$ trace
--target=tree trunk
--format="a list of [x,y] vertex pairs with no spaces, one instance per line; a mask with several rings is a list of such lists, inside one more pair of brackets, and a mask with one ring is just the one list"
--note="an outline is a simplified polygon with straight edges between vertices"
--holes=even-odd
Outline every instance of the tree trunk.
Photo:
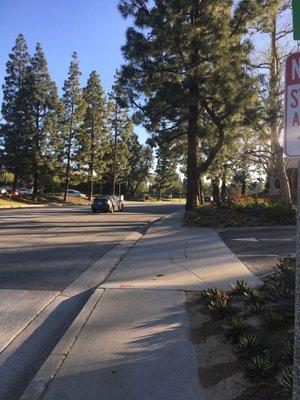
[[38,189],[39,175],[38,171],[36,166],[35,165],[35,170],[33,178],[33,188],[32,201],[37,202]]
[[94,160],[95,144],[94,125],[94,120],[92,124],[91,150],[91,154],[89,170],[89,186],[88,184],[89,190],[88,197],[90,201],[92,201],[93,195],[93,191],[94,181],[93,177],[94,169]]
[[13,191],[15,191],[18,183],[18,177],[17,173],[14,173],[13,188],[12,187]]
[[65,180],[64,200],[64,202],[67,202],[68,196],[69,178],[70,172],[71,152],[72,141],[73,129],[73,121],[74,105],[72,104],[70,121],[69,132],[68,148],[67,155],[66,175]]
[[65,183],[64,198],[64,202],[67,202],[68,196],[69,179],[70,171],[70,167],[71,149],[71,144],[69,144],[68,149],[67,159],[66,172]]
[[117,158],[117,149],[118,129],[118,125],[117,127],[118,119],[118,113],[117,102],[115,99],[115,120],[114,139],[114,145],[113,164],[113,168],[112,187],[112,195],[115,195],[116,189],[116,182],[117,164],[116,166]]
[[276,158],[277,175],[279,180],[280,188],[280,196],[281,200],[291,204],[292,202],[290,186],[288,178],[286,171],[283,155],[283,150],[281,146],[278,142],[274,143]]
[[224,205],[226,202],[226,193],[227,189],[226,184],[226,171],[224,171],[222,176],[221,193],[221,200]]
[[88,198],[91,202],[92,201],[93,195],[93,169],[91,165],[89,169],[88,184]]
[[197,202],[198,192],[199,177],[198,168],[198,138],[193,135],[188,135],[188,149],[187,172],[187,193],[186,210],[191,210],[196,208],[198,204]]
[[198,194],[199,198],[199,203],[202,205],[204,203],[203,196],[204,196],[203,191],[203,185],[202,178],[200,175],[199,179],[199,183],[198,187],[199,195]]
[[270,120],[270,135],[275,158],[275,165],[276,175],[279,181],[280,187],[280,198],[285,201],[291,204],[292,202],[291,197],[291,193],[287,176],[283,156],[283,150],[279,142],[280,132],[280,118],[277,114],[278,102],[278,94],[280,83],[280,64],[277,45],[277,15],[275,14],[272,16],[270,32],[271,46],[270,56],[269,99],[271,119]]
[[274,198],[276,195],[276,189],[275,185],[276,181],[276,174],[275,167],[273,167],[269,169],[268,178],[269,191],[269,196],[270,198]]
[[[187,166],[187,189],[186,210],[191,210],[197,208],[198,202],[197,200],[198,194],[200,173],[199,168],[199,129],[198,125],[199,103],[199,85],[198,87],[199,79],[197,69],[200,61],[199,58],[199,49],[197,43],[195,43],[193,50],[190,56],[190,61],[191,67],[188,85],[189,93],[189,111],[188,134],[188,143]],[[198,1],[193,1],[193,8],[191,14],[191,25],[195,25],[199,17],[199,8],[200,6]]]
[[246,196],[246,187],[247,189],[246,180],[246,176],[244,175],[242,179],[242,183],[241,192],[242,196]]
[[158,188],[157,193],[157,201],[161,201],[162,195],[162,189],[160,188]]
[[297,197],[297,231],[296,254],[296,276],[295,299],[295,328],[294,345],[295,349],[294,356],[294,379],[293,396],[293,400],[300,400],[300,160],[298,163],[298,174]]
[[38,187],[39,181],[39,174],[38,157],[40,149],[39,140],[39,117],[37,114],[35,124],[35,142],[33,158],[33,188],[32,201],[37,202]]
[[219,179],[216,178],[212,180],[212,192],[214,201],[217,207],[220,207],[221,204],[220,197]]

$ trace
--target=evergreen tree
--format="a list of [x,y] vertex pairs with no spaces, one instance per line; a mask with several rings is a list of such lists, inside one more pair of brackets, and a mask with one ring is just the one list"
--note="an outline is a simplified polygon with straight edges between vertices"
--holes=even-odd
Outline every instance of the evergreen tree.
[[133,125],[132,120],[129,114],[129,110],[122,101],[123,95],[123,89],[119,81],[119,76],[117,72],[115,83],[109,96],[109,109],[110,111],[109,124],[111,136],[110,141],[109,159],[111,160],[110,172],[111,176],[111,184],[112,194],[116,194],[116,185],[119,184],[119,193],[120,191],[120,187],[126,176],[130,174],[130,167],[129,163],[130,151],[129,147],[133,134]]
[[104,95],[104,92],[100,82],[100,77],[94,70],[90,75],[86,86],[84,89],[83,96],[87,106],[84,118],[84,122],[83,129],[79,138],[79,144],[78,159],[80,163],[88,167],[88,196],[90,200],[92,200],[93,192],[93,184],[94,174],[96,173],[99,179],[106,171],[107,163],[104,157],[108,149],[109,140],[108,129],[108,111]]
[[74,163],[76,158],[79,146],[79,137],[82,137],[82,133],[84,118],[86,107],[86,103],[83,97],[82,91],[80,87],[80,72],[78,59],[76,51],[72,55],[72,56],[67,79],[64,83],[63,90],[63,96],[64,112],[61,130],[63,147],[63,154],[66,167],[65,178],[64,201],[67,201],[67,193],[69,185],[70,175],[72,163]]
[[26,104],[26,118],[32,128],[31,145],[30,147],[31,155],[30,159],[32,163],[33,189],[32,199],[37,202],[37,196],[41,175],[45,174],[47,170],[50,170],[55,157],[55,147],[53,146],[54,140],[52,136],[57,135],[57,113],[58,101],[56,85],[50,78],[46,59],[39,42],[36,46],[36,51],[31,61],[28,74],[26,86],[23,91]]
[[125,182],[129,190],[132,197],[135,196],[141,184],[145,182],[150,175],[150,171],[153,164],[153,160],[152,149],[148,146],[144,146],[140,144],[137,135],[133,133],[129,146],[129,151],[130,155],[128,160],[130,172],[126,177],[126,181]]
[[5,82],[3,86],[3,96],[2,111],[3,121],[0,132],[1,140],[4,150],[3,159],[8,170],[14,173],[14,187],[16,187],[19,178],[27,178],[30,174],[29,155],[28,150],[30,146],[30,126],[28,126],[28,122],[24,116],[25,112],[24,108],[25,104],[24,99],[24,87],[27,80],[28,70],[30,59],[27,46],[24,37],[20,34],[17,38],[6,66],[6,73]]
[[155,177],[155,182],[157,189],[157,200],[160,201],[164,190],[165,190],[171,186],[173,182],[177,177],[176,170],[177,165],[177,161],[169,148],[165,146],[160,146],[156,152],[157,160],[157,165],[155,171],[156,176]]
[[[183,135],[187,135],[187,210],[196,207],[200,174],[207,170],[222,147],[225,136],[229,135],[233,126],[243,123],[243,117],[235,118],[241,114],[251,105],[255,92],[254,80],[250,78],[246,65],[251,48],[249,41],[243,41],[246,20],[240,16],[240,9],[232,13],[233,2],[229,0],[221,0],[216,2],[195,0],[168,0],[144,1],[122,0],[119,7],[124,17],[131,16],[134,20],[134,26],[127,31],[127,42],[123,49],[124,56],[128,61],[122,70],[122,82],[126,87],[128,98],[137,111],[135,117],[150,131],[158,132],[158,140],[169,142]],[[205,154],[199,154],[200,144],[206,140],[208,146]]]

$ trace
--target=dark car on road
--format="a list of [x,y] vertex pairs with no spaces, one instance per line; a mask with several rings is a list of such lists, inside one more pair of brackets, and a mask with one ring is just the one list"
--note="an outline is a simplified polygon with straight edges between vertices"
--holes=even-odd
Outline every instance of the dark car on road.
[[123,211],[123,203],[119,196],[99,196],[94,198],[93,202],[91,207],[93,212],[97,212],[99,211],[112,213],[116,211]]

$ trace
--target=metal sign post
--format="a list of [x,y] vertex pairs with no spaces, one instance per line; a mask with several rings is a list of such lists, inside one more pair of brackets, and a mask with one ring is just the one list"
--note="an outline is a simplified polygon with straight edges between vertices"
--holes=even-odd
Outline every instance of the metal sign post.
[[287,59],[286,64],[285,89],[285,120],[284,147],[286,156],[289,157],[298,159],[298,175],[297,198],[297,230],[296,253],[296,277],[295,300],[295,335],[294,342],[295,346],[294,361],[294,377],[293,400],[300,400],[300,52],[291,54]]

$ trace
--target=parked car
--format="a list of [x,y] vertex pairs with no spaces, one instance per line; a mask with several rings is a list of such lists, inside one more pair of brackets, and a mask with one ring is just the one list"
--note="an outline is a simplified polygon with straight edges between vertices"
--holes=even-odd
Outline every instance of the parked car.
[[11,197],[19,197],[20,195],[19,189],[18,188],[14,190],[11,188],[7,188],[7,195]]
[[24,195],[32,195],[33,191],[33,189],[28,189],[30,188],[21,187],[23,188],[18,188],[19,193],[21,196]]
[[7,188],[5,187],[0,187],[0,195],[3,195],[7,193]]
[[87,196],[79,191],[78,190],[68,189],[67,194],[67,196],[72,197],[76,197],[87,198]]
[[206,203],[212,203],[213,201],[213,197],[208,195],[204,195],[206,196],[203,196],[203,202]]
[[123,211],[123,203],[119,196],[99,196],[94,198],[93,202],[91,207],[93,212],[97,212],[99,211],[112,213],[116,211]]

